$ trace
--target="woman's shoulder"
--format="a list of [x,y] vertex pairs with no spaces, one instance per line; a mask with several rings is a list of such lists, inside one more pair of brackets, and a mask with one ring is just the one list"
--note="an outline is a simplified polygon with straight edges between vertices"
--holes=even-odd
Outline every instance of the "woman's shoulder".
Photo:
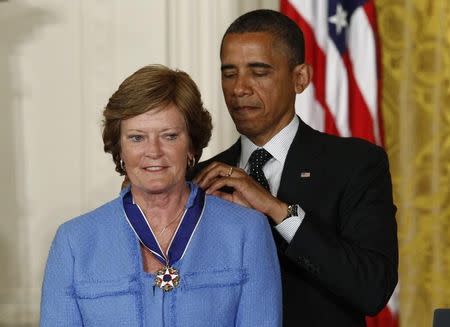
[[272,238],[269,222],[267,217],[263,214],[253,209],[242,206],[225,200],[215,196],[208,195],[206,198],[205,211],[202,223],[202,231],[207,233],[203,234],[208,242],[213,242],[218,244],[221,242],[226,246],[231,246],[240,247],[243,243],[252,244],[263,242]]
[[216,196],[208,195],[206,198],[206,204],[208,212],[211,212],[216,219],[217,220],[223,223],[244,224],[242,225],[252,224],[252,225],[258,222],[266,223],[267,217],[260,212],[250,208],[228,201]]
[[117,217],[121,216],[123,212],[120,202],[121,198],[118,197],[88,212],[76,217],[70,219],[63,223],[60,228],[70,233],[74,233],[78,232],[85,233],[91,233],[96,230],[101,229],[109,229],[113,226],[115,221],[118,221]]

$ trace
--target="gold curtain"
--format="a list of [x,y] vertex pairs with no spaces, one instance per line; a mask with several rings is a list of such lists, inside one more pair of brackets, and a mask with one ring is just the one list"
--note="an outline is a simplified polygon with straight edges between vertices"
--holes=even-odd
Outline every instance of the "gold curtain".
[[376,0],[379,30],[382,48],[383,75],[382,104],[385,129],[385,145],[390,159],[395,201],[398,207],[397,213],[400,259],[399,275],[400,279],[400,323],[401,327],[422,326],[431,326],[434,308],[445,307],[450,308],[450,102],[450,0]]

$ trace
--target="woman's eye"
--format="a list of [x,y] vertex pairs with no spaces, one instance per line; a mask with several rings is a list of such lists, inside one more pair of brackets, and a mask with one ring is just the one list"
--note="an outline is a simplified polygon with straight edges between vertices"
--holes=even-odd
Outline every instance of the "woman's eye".
[[171,133],[169,134],[165,134],[164,137],[165,139],[170,140],[175,140],[178,136],[179,135],[175,133]]
[[133,142],[139,142],[143,140],[143,136],[141,135],[130,135],[128,138]]

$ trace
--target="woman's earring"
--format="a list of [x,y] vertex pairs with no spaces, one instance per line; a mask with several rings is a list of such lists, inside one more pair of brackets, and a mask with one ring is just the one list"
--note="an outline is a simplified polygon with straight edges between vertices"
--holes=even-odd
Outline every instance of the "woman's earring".
[[125,172],[126,172],[125,164],[123,160],[121,158],[120,162],[120,166],[124,173]]
[[196,162],[195,157],[188,157],[188,168],[193,168],[195,166]]

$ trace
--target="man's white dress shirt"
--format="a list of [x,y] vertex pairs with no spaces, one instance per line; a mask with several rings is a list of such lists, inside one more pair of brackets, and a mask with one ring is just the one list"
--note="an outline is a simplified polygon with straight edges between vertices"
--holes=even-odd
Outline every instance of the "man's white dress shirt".
[[[263,166],[263,171],[269,184],[272,195],[276,197],[280,185],[281,177],[288,151],[298,130],[299,122],[299,118],[295,115],[291,122],[285,127],[263,146],[264,149],[270,153],[273,157]],[[305,212],[298,206],[298,216],[294,216],[286,219],[281,223],[275,226],[275,228],[288,243],[291,241],[305,216]],[[260,148],[251,141],[248,137],[241,135],[241,154],[238,166],[239,168],[243,168],[248,174],[249,171],[249,158],[253,151]]]

